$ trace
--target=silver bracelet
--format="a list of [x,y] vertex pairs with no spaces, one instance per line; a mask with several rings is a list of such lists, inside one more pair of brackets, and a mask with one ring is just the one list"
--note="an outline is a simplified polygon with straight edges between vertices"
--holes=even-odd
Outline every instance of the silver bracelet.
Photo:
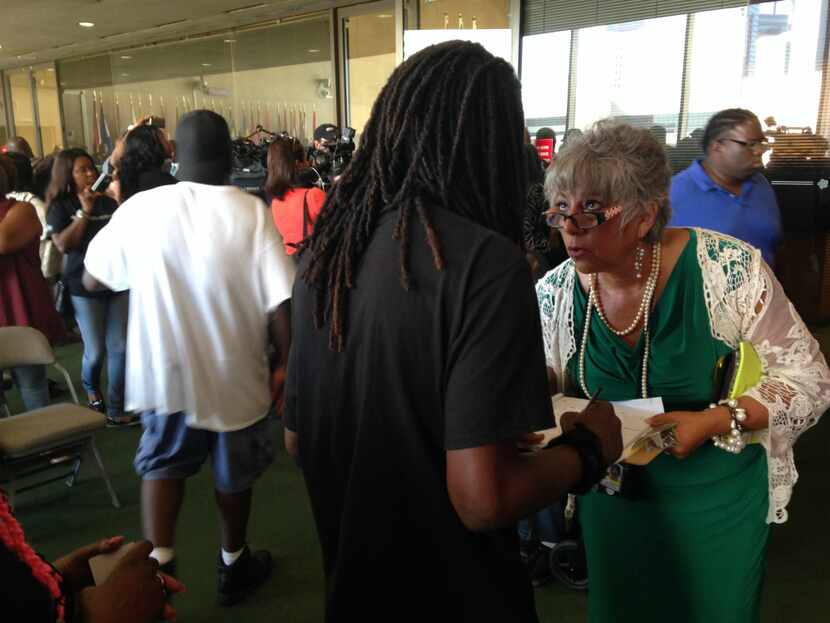
[[712,438],[713,444],[717,447],[730,453],[737,454],[741,452],[746,446],[746,441],[743,435],[743,424],[747,418],[747,414],[745,409],[741,407],[736,399],[720,400],[717,404],[710,404],[708,408],[716,408],[719,406],[726,406],[729,410],[731,418],[730,432],[726,434],[716,436]]

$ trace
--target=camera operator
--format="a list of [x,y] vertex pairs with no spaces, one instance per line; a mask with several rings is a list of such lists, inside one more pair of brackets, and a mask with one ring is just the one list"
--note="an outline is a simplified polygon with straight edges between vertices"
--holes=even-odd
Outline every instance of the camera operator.
[[308,158],[312,169],[318,176],[318,184],[326,190],[341,175],[350,162],[355,149],[355,145],[353,140],[355,133],[354,129],[347,127],[342,130],[333,124],[322,124],[315,129],[313,137],[313,144],[308,153]]
[[[275,224],[283,239],[286,253],[295,259],[299,244],[310,235],[312,227],[326,200],[326,194],[311,181],[302,181],[308,177],[303,174],[308,168],[303,147],[297,139],[289,136],[280,136],[269,145],[267,161],[268,175],[265,184],[265,191]],[[320,139],[315,138],[315,147]]]

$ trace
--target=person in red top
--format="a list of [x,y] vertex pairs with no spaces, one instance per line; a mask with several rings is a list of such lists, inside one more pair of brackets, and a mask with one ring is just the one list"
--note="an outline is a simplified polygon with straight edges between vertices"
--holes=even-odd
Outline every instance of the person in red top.
[[297,252],[299,243],[311,234],[313,224],[325,203],[326,195],[319,187],[303,187],[298,178],[298,173],[305,167],[304,150],[299,141],[293,137],[277,138],[270,146],[268,153],[268,174],[265,186],[275,224],[283,239],[286,253],[292,256]]
[[[38,329],[54,344],[63,338],[65,330],[63,322],[53,306],[52,296],[41,270],[39,247],[42,228],[33,204],[5,198],[6,193],[14,186],[16,171],[8,156],[2,155],[0,159],[0,327],[17,326],[29,326]],[[49,401],[46,366],[41,365],[15,367],[11,370],[14,381],[20,391],[25,408],[29,410],[47,406]]]

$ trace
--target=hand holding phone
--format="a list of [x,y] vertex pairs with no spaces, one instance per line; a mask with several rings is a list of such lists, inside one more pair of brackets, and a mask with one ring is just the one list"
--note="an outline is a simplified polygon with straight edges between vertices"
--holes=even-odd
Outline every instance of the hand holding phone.
[[96,180],[91,187],[91,190],[96,193],[104,192],[112,181],[112,176],[106,172],[102,172]]

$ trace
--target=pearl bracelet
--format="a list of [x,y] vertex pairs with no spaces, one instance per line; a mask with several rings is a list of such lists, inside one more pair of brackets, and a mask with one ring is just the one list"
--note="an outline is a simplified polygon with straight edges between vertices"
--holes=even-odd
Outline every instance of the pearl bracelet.
[[726,406],[729,410],[731,418],[731,429],[729,433],[722,435],[718,435],[712,438],[713,444],[717,447],[730,453],[737,454],[741,452],[746,446],[746,441],[743,436],[743,429],[742,425],[745,421],[747,417],[746,410],[740,406],[736,399],[720,400],[717,404],[710,404],[708,408],[716,408],[719,406]]

